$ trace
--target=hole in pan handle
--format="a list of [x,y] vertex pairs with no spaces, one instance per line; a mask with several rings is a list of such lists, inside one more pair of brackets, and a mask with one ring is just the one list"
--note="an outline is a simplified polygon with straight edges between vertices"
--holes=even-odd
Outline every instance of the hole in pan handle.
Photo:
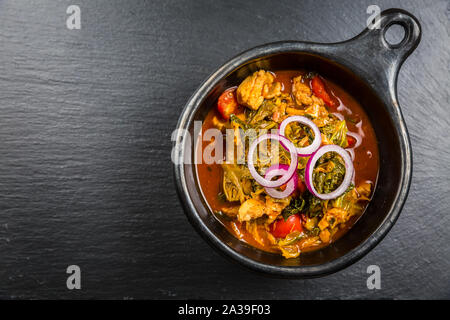
[[[419,44],[421,36],[421,29],[420,24],[414,16],[408,12],[400,9],[388,9],[390,10],[383,11],[380,16],[380,29],[369,29],[369,33],[373,34],[374,37],[378,37],[380,42],[385,50],[393,51],[399,58],[405,59]],[[386,39],[386,32],[394,25],[400,25],[404,30],[404,35],[402,40],[396,44],[389,43]]]
[[[400,9],[389,9],[381,12],[379,23],[379,28],[371,29],[367,28],[363,33],[367,32],[367,37],[372,46],[368,46],[378,54],[374,54],[374,59],[372,64],[372,68],[377,65],[382,66],[387,82],[388,91],[392,100],[396,106],[398,106],[396,85],[398,73],[400,68],[403,63],[419,44],[421,37],[421,27],[416,17],[404,10]],[[398,43],[392,44],[386,39],[386,35],[389,29],[396,25],[403,27],[403,38]]]
[[[381,12],[379,19],[379,28],[375,28],[371,29],[367,28],[358,35],[353,38],[343,42],[336,43],[327,48],[332,56],[336,57],[352,68],[364,78],[377,87],[381,93],[387,92],[391,99],[396,101],[396,82],[398,71],[403,63],[419,44],[421,37],[421,27],[419,22],[413,15],[406,11],[401,9],[389,9]],[[386,33],[392,25],[400,25],[404,30],[404,35],[402,40],[396,44],[389,43],[386,39]]]
[[[349,40],[339,43],[349,50],[349,59],[366,60],[366,64],[370,64],[375,66],[392,67],[393,65],[398,69],[403,62],[418,45],[421,38],[421,26],[417,19],[413,15],[406,11],[401,9],[389,9],[381,12],[379,19],[379,27],[371,29],[367,28],[357,36]],[[386,39],[386,32],[394,25],[400,25],[404,30],[404,35],[402,40],[396,44],[389,43]],[[372,63],[369,63],[368,59],[372,60]]]

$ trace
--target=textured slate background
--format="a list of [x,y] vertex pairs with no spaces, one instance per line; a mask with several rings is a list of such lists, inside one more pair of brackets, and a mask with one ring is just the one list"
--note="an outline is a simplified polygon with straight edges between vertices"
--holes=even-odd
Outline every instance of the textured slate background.
[[[449,21],[449,1],[265,1],[128,1],[31,1],[1,0],[0,5],[0,298],[295,298],[450,298],[450,209],[448,171],[450,165],[449,120],[449,64],[450,56]],[[218,255],[197,235],[184,216],[174,189],[170,159],[171,145],[170,136],[183,105],[203,79],[229,58],[246,49],[267,42],[290,39],[329,42],[344,40],[357,34],[365,27],[367,6],[376,3],[383,9],[401,7],[415,14],[423,25],[422,43],[403,66],[399,79],[399,98],[411,136],[414,154],[414,173],[410,195],[400,218],[385,240],[359,262],[336,274],[323,278],[303,281],[269,279],[243,269]],[[82,272],[82,290],[67,291],[65,269],[72,264],[80,265]],[[371,291],[366,288],[366,267],[372,264],[380,265],[382,274],[382,290]],[[82,30],[66,29],[66,9],[71,3],[81,6]]]

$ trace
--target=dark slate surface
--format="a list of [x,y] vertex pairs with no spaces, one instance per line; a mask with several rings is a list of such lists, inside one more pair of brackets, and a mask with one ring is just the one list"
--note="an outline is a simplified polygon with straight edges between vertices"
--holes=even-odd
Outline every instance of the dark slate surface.
[[[414,173],[410,195],[398,222],[383,242],[359,262],[334,275],[306,281],[269,279],[243,269],[218,255],[197,235],[184,216],[174,189],[170,159],[171,144],[170,136],[184,103],[207,75],[232,56],[250,47],[272,41],[292,39],[326,42],[345,40],[364,29],[367,17],[366,8],[374,1],[285,1],[281,2],[232,1],[76,1],[81,8],[82,30],[68,30],[65,24],[68,1],[26,1],[4,0],[0,2],[0,298],[286,298],[450,298],[450,210],[448,172],[450,160],[449,125],[449,60],[450,54],[448,1],[376,1],[380,8],[401,7],[415,14],[423,25],[423,38],[419,47],[403,66],[399,78],[399,98],[411,136],[414,154]],[[382,290],[371,291],[366,288],[366,267],[372,264],[380,265],[382,274]],[[82,272],[82,290],[66,290],[66,267],[72,264],[80,265]]]

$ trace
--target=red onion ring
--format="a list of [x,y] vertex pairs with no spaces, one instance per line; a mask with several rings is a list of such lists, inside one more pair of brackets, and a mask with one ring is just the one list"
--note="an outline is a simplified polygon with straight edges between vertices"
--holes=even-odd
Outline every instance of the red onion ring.
[[[298,176],[295,172],[291,179],[287,182],[285,190],[281,191],[276,190],[276,188],[264,188],[267,194],[274,198],[280,199],[285,198],[291,195],[296,189],[298,185]],[[285,164],[275,164],[270,167],[266,172],[264,179],[271,180],[275,176],[281,175],[285,174],[288,170],[289,166]]]
[[[320,199],[325,200],[335,199],[341,195],[346,191],[350,184],[352,180],[354,169],[352,161],[347,151],[340,147],[336,145],[325,145],[317,150],[310,158],[306,166],[305,173],[305,183],[309,191],[315,196]],[[329,193],[321,194],[317,192],[314,186],[312,177],[314,168],[316,163],[322,156],[329,152],[335,152],[341,156],[345,163],[346,172],[343,181],[339,187],[335,190]]]
[[316,124],[311,120],[306,117],[302,116],[290,116],[281,122],[279,129],[279,134],[285,137],[285,130],[288,124],[292,122],[298,122],[305,125],[309,127],[313,130],[314,134],[314,139],[312,143],[308,146],[303,148],[296,148],[297,154],[301,156],[309,156],[313,153],[320,147],[322,140],[320,131]]
[[[263,134],[253,141],[249,148],[248,157],[247,162],[249,170],[252,176],[258,183],[264,187],[274,188],[279,187],[284,184],[288,182],[292,177],[296,171],[298,164],[298,159],[295,147],[290,140],[282,136],[275,134]],[[256,150],[257,145],[261,142],[265,140],[269,140],[271,139],[276,140],[284,144],[286,149],[290,152],[291,162],[289,168],[285,173],[285,174],[278,179],[273,181],[272,180],[268,180],[263,177],[259,175],[254,166],[253,157]]]
[[345,150],[350,154],[352,161],[356,160],[355,159],[355,152],[353,148],[346,148]]

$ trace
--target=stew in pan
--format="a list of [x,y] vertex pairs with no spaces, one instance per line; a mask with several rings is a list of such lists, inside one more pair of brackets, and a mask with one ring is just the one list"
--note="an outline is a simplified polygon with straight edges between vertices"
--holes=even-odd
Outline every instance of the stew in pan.
[[341,87],[318,74],[303,70],[275,71],[259,70],[246,78],[238,86],[226,89],[220,96],[203,123],[202,132],[213,128],[221,131],[223,139],[203,139],[199,145],[203,154],[214,147],[223,147],[226,151],[220,161],[197,163],[197,175],[203,195],[212,212],[235,237],[259,249],[283,255],[286,259],[298,257],[300,253],[318,249],[335,241],[347,231],[363,213],[370,200],[376,184],[378,169],[378,151],[376,137],[368,118],[359,104]]

